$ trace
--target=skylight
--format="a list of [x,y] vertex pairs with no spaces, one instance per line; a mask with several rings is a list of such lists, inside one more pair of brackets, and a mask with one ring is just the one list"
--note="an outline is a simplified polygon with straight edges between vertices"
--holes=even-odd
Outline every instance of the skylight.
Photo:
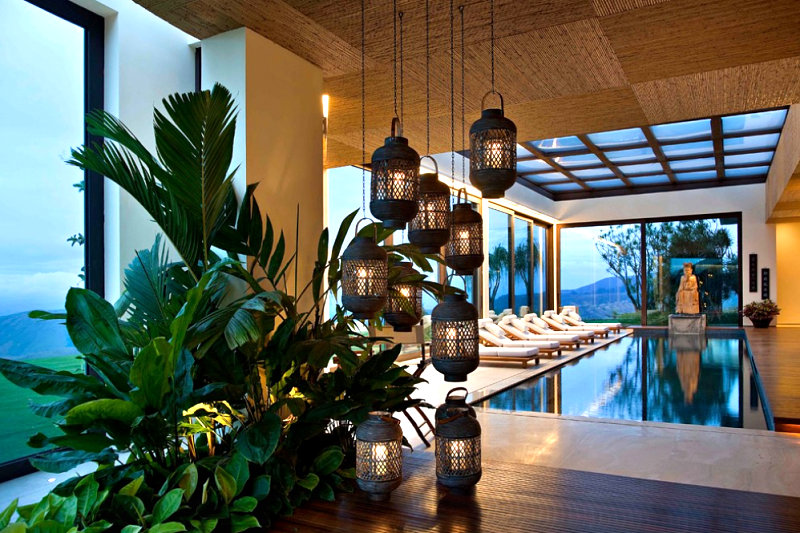
[[518,174],[525,185],[556,199],[584,198],[596,195],[625,194],[663,190],[762,182],[766,179],[787,114],[787,108],[776,109],[648,126],[523,142],[518,145]]

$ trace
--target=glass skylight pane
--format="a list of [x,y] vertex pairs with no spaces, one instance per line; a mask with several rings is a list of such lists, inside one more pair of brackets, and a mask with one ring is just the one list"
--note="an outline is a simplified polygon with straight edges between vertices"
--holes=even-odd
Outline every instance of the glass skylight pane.
[[584,144],[575,136],[565,137],[533,141],[533,146],[546,153],[558,153],[558,152],[585,148]]
[[776,148],[780,134],[776,133],[774,134],[766,134],[743,137],[724,139],[724,148],[726,152],[731,152],[747,150],[767,149]]
[[594,189],[598,189],[619,188],[626,187],[625,183],[619,179],[611,179],[609,180],[588,181],[587,184]]
[[566,156],[558,156],[553,158],[553,161],[564,167],[570,168],[571,167],[578,167],[596,164],[598,165],[602,163],[596,155],[589,153],[591,154],[585,154]]
[[568,192],[582,190],[584,189],[578,184],[573,182],[568,183],[554,184],[549,184],[545,186],[546,189],[555,192]]
[[639,174],[651,172],[657,172],[663,170],[663,168],[660,163],[645,163],[647,164],[626,165],[622,165],[618,167],[626,176],[634,174]]
[[725,176],[734,178],[737,177],[749,177],[761,175],[766,175],[769,170],[769,166],[760,166],[756,167],[739,168],[725,169]]
[[665,184],[670,182],[668,176],[664,174],[660,174],[656,175],[637,177],[631,177],[630,180],[634,185],[652,185]]
[[779,128],[783,126],[787,112],[786,108],[785,109],[743,114],[725,117],[722,118],[723,134],[742,132],[743,133],[756,130]]
[[667,157],[673,157],[693,155],[709,154],[713,153],[713,141],[701,141],[699,142],[685,143],[669,145],[663,145],[662,150]]
[[588,138],[597,146],[603,148],[608,147],[615,147],[644,142],[647,140],[644,134],[640,128],[631,128],[627,129],[588,134]]
[[714,179],[717,175],[715,170],[710,171],[685,172],[675,173],[675,177],[680,181],[690,181],[710,179]]
[[521,145],[517,143],[516,150],[516,154],[518,158],[523,157],[528,157],[532,156],[531,152],[530,152]]
[[669,163],[671,169],[676,171],[681,170],[695,170],[715,167],[715,157],[708,157],[710,158],[691,159],[687,160],[671,161]]
[[534,159],[536,160],[520,161],[517,162],[517,172],[527,172],[543,170],[551,169],[552,167],[542,160],[540,159]]
[[578,170],[574,170],[570,172],[575,176],[581,178],[596,178],[609,177],[614,176],[613,171],[606,167],[601,167],[601,168]]
[[536,174],[525,176],[529,179],[536,183],[544,183],[556,181],[568,180],[567,176],[559,172],[552,172],[548,173]]
[[651,129],[656,138],[660,141],[689,139],[711,135],[711,123],[710,119],[702,119],[698,120],[651,126]]
[[606,151],[605,154],[608,159],[615,163],[626,162],[633,162],[655,158],[655,154],[651,148],[640,148],[635,149],[612,151]]
[[732,166],[745,164],[770,163],[775,152],[764,152],[748,154],[728,155],[724,156],[724,162],[726,166]]

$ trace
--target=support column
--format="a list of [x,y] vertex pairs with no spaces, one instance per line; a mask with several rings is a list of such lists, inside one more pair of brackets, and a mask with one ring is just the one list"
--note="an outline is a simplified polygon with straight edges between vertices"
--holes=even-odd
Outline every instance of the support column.
[[[322,73],[321,69],[247,28],[239,28],[202,41],[202,87],[209,90],[218,81],[232,92],[238,107],[238,116],[234,152],[234,164],[240,164],[235,181],[236,194],[242,196],[247,185],[258,183],[255,195],[263,212],[269,215],[277,233],[283,230],[286,240],[288,257],[294,252],[296,236],[299,240],[297,249],[298,285],[301,290],[310,279],[316,258],[318,238],[324,226],[323,207],[322,120]],[[294,293],[294,272],[292,268],[287,280],[289,292]],[[296,220],[299,205],[299,226]]]

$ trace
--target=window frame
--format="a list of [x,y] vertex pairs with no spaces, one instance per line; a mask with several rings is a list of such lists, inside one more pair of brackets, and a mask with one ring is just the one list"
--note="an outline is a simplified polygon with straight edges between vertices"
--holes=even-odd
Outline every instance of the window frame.
[[[94,110],[104,110],[104,84],[105,18],[68,0],[25,0],[30,4],[84,29],[84,114]],[[84,171],[84,246],[85,286],[102,297],[105,291],[104,244],[104,177],[96,172]],[[36,471],[28,460],[34,454],[0,463],[0,482],[15,478]],[[84,122],[84,145],[102,144],[102,138],[89,133]]]
[[[555,288],[556,306],[560,310],[562,289],[561,260],[562,244],[561,231],[565,228],[571,228],[630,224],[640,224],[640,253],[642,258],[646,256],[646,225],[652,223],[724,218],[735,219],[737,223],[738,299],[738,326],[711,326],[727,329],[733,327],[743,328],[742,310],[744,297],[743,286],[743,271],[742,212],[705,213],[675,216],[648,217],[640,218],[603,220],[562,224],[558,224],[557,228],[558,236],[558,246],[555,267],[558,273],[558,282]],[[640,289],[641,303],[641,327],[647,327],[647,294],[648,290],[647,267],[647,261],[640,261],[640,271],[642,282]],[[649,326],[661,329],[664,326]]]

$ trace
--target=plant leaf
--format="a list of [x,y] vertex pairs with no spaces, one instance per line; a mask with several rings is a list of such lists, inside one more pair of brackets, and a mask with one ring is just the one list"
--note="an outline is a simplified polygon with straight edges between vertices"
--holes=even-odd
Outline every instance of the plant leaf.
[[214,472],[215,483],[226,504],[228,504],[232,501],[236,494],[237,486],[235,478],[223,468],[221,466],[217,466]]
[[265,413],[261,421],[260,421],[239,434],[236,441],[236,447],[248,461],[263,465],[270,457],[276,448],[281,435],[282,423],[279,417],[272,413]]
[[312,466],[312,470],[323,476],[329,475],[338,469],[341,465],[344,459],[344,455],[340,447],[329,447],[319,454],[314,460]]
[[160,524],[175,513],[179,508],[185,492],[181,488],[177,488],[170,491],[157,501],[153,509],[152,524]]

